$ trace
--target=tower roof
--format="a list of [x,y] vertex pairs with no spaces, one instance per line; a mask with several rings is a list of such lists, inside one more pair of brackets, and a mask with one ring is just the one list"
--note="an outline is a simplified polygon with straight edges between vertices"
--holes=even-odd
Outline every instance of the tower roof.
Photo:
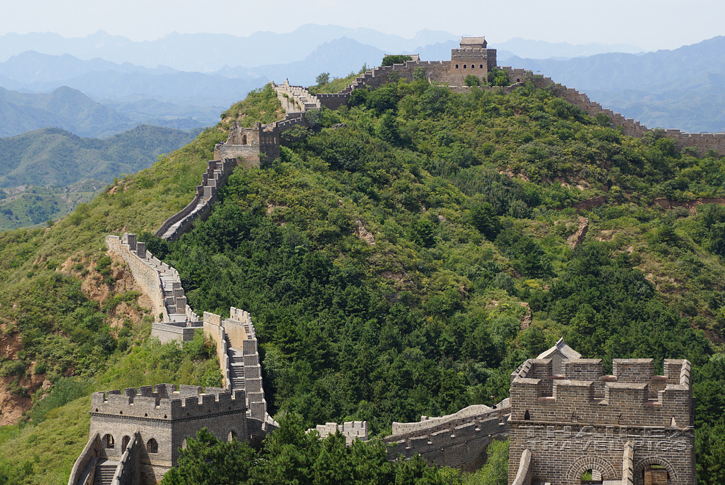
[[462,37],[460,44],[461,48],[487,48],[487,42],[483,36],[481,37]]
[[552,355],[558,352],[559,353],[566,358],[570,360],[576,360],[581,358],[581,354],[580,354],[570,347],[565,343],[561,337],[554,346],[540,354],[536,359],[546,359],[551,358]]

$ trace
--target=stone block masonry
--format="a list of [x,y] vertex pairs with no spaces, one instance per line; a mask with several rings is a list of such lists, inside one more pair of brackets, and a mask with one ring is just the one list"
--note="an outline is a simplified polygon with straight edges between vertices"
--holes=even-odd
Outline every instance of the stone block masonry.
[[[248,440],[245,394],[243,390],[229,391],[225,389],[209,388],[204,393],[199,386],[175,386],[168,384],[153,386],[94,393],[91,400],[91,414],[90,437],[100,437],[99,460],[108,460],[119,463],[116,472],[117,476],[139,476],[125,483],[156,484],[169,469],[178,463],[179,449],[185,447],[185,439],[194,436],[199,429],[206,428],[223,442],[231,439]],[[79,482],[68,482],[74,485]]]
[[196,192],[191,202],[183,209],[166,220],[155,233],[156,236],[170,241],[174,241],[183,234],[191,230],[193,223],[198,219],[206,219],[211,211],[212,205],[218,201],[218,191],[225,183],[227,179],[232,173],[234,168],[238,163],[238,158],[229,157],[221,160],[212,160],[207,163],[207,170],[202,176],[201,185],[197,186]]
[[341,425],[334,423],[327,423],[323,425],[318,425],[313,429],[318,432],[321,438],[324,438],[332,434],[339,432],[345,437],[347,446],[351,445],[354,440],[358,439],[364,441],[368,441],[368,436],[367,421],[351,421],[349,422],[345,422]]
[[[612,375],[603,375],[601,359],[571,359],[563,362],[564,374],[553,374],[553,359],[528,359],[513,373],[510,394],[511,410],[510,425],[511,431],[509,483],[516,483],[520,457],[527,451],[531,452],[530,471],[534,481],[546,481],[553,484],[579,483],[583,472],[590,470],[605,479],[641,485],[655,474],[667,473],[669,484],[693,485],[695,481],[694,424],[690,363],[685,360],[664,360],[664,375],[654,375],[653,359],[614,359]],[[652,465],[661,467],[653,470]]]
[[172,267],[160,261],[147,251],[143,242],[136,242],[136,234],[124,234],[122,238],[110,235],[105,238],[109,251],[122,257],[131,270],[134,279],[151,301],[155,320],[152,326],[151,336],[157,338],[163,343],[176,340],[183,341],[189,341],[193,339],[195,330],[202,327],[201,319],[193,311],[187,303],[178,272]]
[[416,423],[393,423],[393,434],[383,439],[389,445],[388,456],[393,459],[401,455],[408,458],[418,454],[426,460],[439,466],[448,466],[471,472],[477,470],[486,460],[488,446],[493,439],[505,439],[509,433],[508,419],[510,412],[508,398],[494,408],[482,405],[472,405],[452,415],[434,418],[421,417],[421,421]]

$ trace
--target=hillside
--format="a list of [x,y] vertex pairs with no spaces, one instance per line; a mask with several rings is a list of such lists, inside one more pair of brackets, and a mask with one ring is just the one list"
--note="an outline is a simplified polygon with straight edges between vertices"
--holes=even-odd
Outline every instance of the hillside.
[[648,127],[676,128],[691,132],[725,132],[722,104],[725,94],[725,86],[722,81],[724,68],[725,37],[716,37],[706,41],[672,50],[664,50],[642,54],[609,53],[567,60],[508,58],[504,64],[544,73],[556,81],[585,92],[592,98],[604,105],[631,118],[638,119]]
[[96,102],[77,90],[66,87],[60,87],[48,94],[27,94],[0,88],[0,136],[4,137],[17,135],[24,132],[49,127],[58,127],[84,137],[102,137],[128,130],[136,124],[128,118],[107,107]]
[[22,185],[61,186],[71,185],[82,180],[97,179],[108,183],[122,173],[134,173],[151,165],[158,155],[170,152],[194,139],[194,134],[182,131],[145,125],[140,125],[128,131],[103,139],[83,138],[58,128],[45,128],[9,138],[0,138],[0,187],[10,187]]
[[[707,484],[722,483],[725,425],[722,291],[725,284],[725,209],[717,205],[696,205],[697,197],[724,198],[725,159],[675,150],[673,142],[654,132],[641,140],[628,138],[546,91],[527,86],[505,95],[478,91],[462,95],[420,80],[355,93],[348,109],[312,115],[313,127],[287,135],[281,158],[260,169],[236,172],[228,181],[209,219],[173,244],[164,243],[148,234],[190,200],[215,143],[224,140],[231,120],[272,122],[279,115],[279,103],[269,87],[254,93],[224,114],[224,122],[142,172],[125,178],[47,230],[11,231],[0,235],[0,316],[4,341],[13,343],[2,364],[5,388],[18,397],[37,393],[31,421],[0,429],[0,472],[22,483],[62,483],[69,470],[67,458],[83,448],[88,393],[112,385],[149,383],[157,379],[192,383],[214,378],[209,367],[191,365],[209,361],[199,348],[174,349],[144,341],[149,332],[141,301],[124,280],[124,267],[102,256],[104,235],[138,232],[153,252],[177,268],[194,310],[226,311],[230,305],[250,311],[257,327],[270,412],[296,412],[305,427],[327,421],[368,420],[375,435],[385,435],[392,423],[453,412],[471,403],[494,403],[507,396],[510,372],[525,359],[536,355],[562,337],[586,357],[602,357],[608,370],[614,357],[688,358],[692,362],[697,411],[698,481]],[[44,378],[54,383],[46,399],[38,402]],[[85,377],[88,385],[73,387],[72,374]],[[89,293],[89,277],[107,293]]]

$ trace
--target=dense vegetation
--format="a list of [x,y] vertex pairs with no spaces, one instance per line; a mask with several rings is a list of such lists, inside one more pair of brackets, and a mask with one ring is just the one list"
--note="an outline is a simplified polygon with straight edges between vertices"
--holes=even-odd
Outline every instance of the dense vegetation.
[[14,229],[33,226],[56,220],[71,212],[80,203],[86,203],[93,199],[107,183],[97,180],[85,180],[69,186],[56,188],[27,185],[4,189],[0,189],[0,230]]
[[[506,95],[476,90],[464,95],[418,81],[393,83],[373,91],[357,90],[346,109],[309,115],[309,127],[289,134],[281,158],[258,170],[237,171],[228,181],[209,219],[171,245],[145,234],[150,249],[178,268],[192,307],[226,314],[230,305],[251,311],[260,339],[267,398],[272,413],[300,416],[289,435],[271,439],[259,453],[267,461],[294,459],[284,446],[304,437],[297,430],[326,421],[367,419],[375,436],[386,434],[392,422],[452,412],[472,403],[493,403],[507,396],[510,370],[563,337],[586,357],[602,357],[608,370],[616,357],[654,357],[661,372],[662,358],[686,357],[694,363],[699,480],[710,485],[723,482],[725,360],[723,356],[725,209],[715,206],[665,211],[652,202],[662,196],[678,202],[723,195],[724,159],[677,150],[656,132],[642,140],[633,140],[548,93],[528,86]],[[213,364],[200,349],[157,351],[145,338],[143,318],[112,328],[114,309],[137,305],[137,296],[123,290],[115,276],[121,268],[102,256],[103,238],[108,233],[153,231],[162,220],[187,203],[215,143],[222,140],[231,121],[266,121],[282,115],[277,99],[266,87],[225,112],[222,123],[147,170],[123,180],[49,229],[0,233],[0,314],[4,338],[21,338],[26,348],[1,362],[21,388],[33,362],[44,362],[55,389],[63,389],[70,375],[87,376],[89,384],[76,394],[33,407],[24,423],[0,429],[3,473],[21,483],[61,483],[70,465],[33,457],[53,433],[57,456],[72,460],[83,446],[88,392],[117,385],[139,385],[158,380],[214,382]],[[573,205],[599,196],[606,203],[579,212],[588,219],[588,234],[576,248],[570,238],[581,224]],[[80,288],[84,270],[108,287],[108,297],[91,300]],[[506,461],[502,449],[497,454],[475,483],[493,483]],[[332,438],[299,455],[305,460],[324,449],[347,455]],[[184,360],[197,363],[203,372],[177,374]],[[295,463],[279,463],[262,477],[269,478]],[[374,459],[376,444],[354,449]],[[420,473],[449,473],[420,468]]]
[[[616,357],[654,357],[660,370],[664,358],[689,358],[695,366],[698,421],[714,427],[697,435],[715,440],[711,449],[721,446],[723,400],[708,389],[723,388],[721,293],[725,275],[719,253],[724,209],[708,206],[693,214],[686,210],[664,211],[651,205],[657,196],[678,200],[721,195],[722,159],[676,152],[671,141],[656,134],[641,141],[627,138],[545,91],[523,88],[508,96],[478,91],[462,96],[424,82],[399,82],[371,91],[356,91],[349,108],[310,118],[311,128],[291,135],[280,159],[261,170],[238,172],[229,180],[211,217],[175,244],[149,241],[179,271],[193,307],[222,313],[231,305],[251,311],[262,343],[265,378],[271,409],[300,413],[306,426],[325,421],[368,420],[375,434],[385,434],[392,421],[417,420],[420,414],[441,415],[474,403],[493,403],[507,396],[510,372],[525,358],[535,356],[561,336],[586,356],[604,358],[606,370]],[[609,203],[583,213],[589,218],[589,237],[573,250],[567,240],[580,225],[573,204],[603,195]],[[521,330],[528,306],[533,313],[533,325]]]
[[204,429],[198,432],[196,440],[190,439],[177,468],[165,475],[162,484],[167,485],[203,485],[207,484],[234,485],[274,485],[284,483],[294,483],[302,485],[318,485],[350,483],[405,485],[452,485],[461,484],[459,473],[451,468],[438,469],[430,466],[418,456],[411,460],[402,460],[389,463],[385,446],[381,441],[364,442],[356,440],[350,447],[346,446],[344,436],[338,433],[321,440],[317,432],[307,433],[299,416],[291,413],[281,418],[280,429],[266,438],[261,449],[255,452],[248,444],[235,441],[222,442]]
[[104,139],[82,138],[58,128],[47,128],[26,133],[9,138],[0,138],[0,187],[9,187],[29,184],[47,186],[68,186],[82,180],[99,179],[108,183],[121,174],[134,173],[153,164],[159,155],[173,151],[189,143],[199,132],[193,133],[147,125],[140,125],[128,131]]

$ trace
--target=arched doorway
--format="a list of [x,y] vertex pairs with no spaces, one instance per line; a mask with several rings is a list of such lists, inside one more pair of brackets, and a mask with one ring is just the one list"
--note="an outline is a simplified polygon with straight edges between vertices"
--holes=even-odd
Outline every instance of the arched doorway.
[[128,436],[124,436],[122,439],[122,446],[121,453],[124,453],[126,450],[130,441],[130,437]]
[[230,442],[234,440],[237,440],[237,435],[236,431],[232,430],[230,430],[228,434],[228,441]]
[[[566,484],[572,484],[587,483],[600,484],[605,480],[615,480],[617,475],[616,470],[609,461],[604,458],[593,456],[585,456],[579,458],[571,464],[566,475]],[[597,480],[593,480],[596,476]]]
[[103,446],[108,449],[113,449],[115,445],[114,437],[110,434],[106,434],[103,438],[102,443],[103,441]]
[[635,484],[667,485],[678,482],[677,470],[667,460],[660,457],[648,457],[639,461],[634,467]]

